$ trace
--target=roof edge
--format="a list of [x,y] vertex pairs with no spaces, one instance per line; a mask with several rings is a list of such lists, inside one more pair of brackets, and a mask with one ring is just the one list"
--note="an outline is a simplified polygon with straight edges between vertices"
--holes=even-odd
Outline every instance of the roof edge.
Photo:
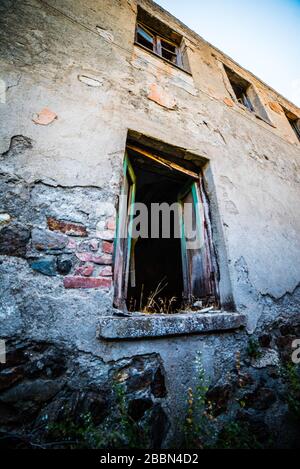
[[[259,81],[262,85],[275,94],[279,98],[283,100],[286,104],[297,110],[300,114],[300,109],[297,105],[281,94],[257,76],[252,72],[241,65],[228,55],[206,40],[199,34],[193,30],[167,10],[152,0],[143,0],[142,4],[143,3],[148,3],[151,7],[151,5],[160,10],[162,14],[170,17],[174,21],[182,28],[190,32],[190,33],[196,40],[201,41],[206,44],[212,49],[219,54],[231,62],[242,70],[251,75],[255,80]],[[140,3],[138,0],[138,4]]]

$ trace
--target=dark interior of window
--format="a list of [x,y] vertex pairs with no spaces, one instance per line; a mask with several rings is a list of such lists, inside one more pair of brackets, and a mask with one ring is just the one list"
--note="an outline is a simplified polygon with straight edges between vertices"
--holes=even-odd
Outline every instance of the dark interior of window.
[[[177,312],[183,305],[183,281],[180,238],[174,236],[174,216],[171,211],[170,230],[170,238],[165,239],[160,226],[159,235],[157,239],[151,237],[144,239],[140,237],[135,242],[132,251],[134,258],[134,271],[135,282],[133,287],[130,277],[127,298],[127,307],[129,311],[140,311],[147,310],[160,312],[160,308],[170,312]],[[136,202],[143,202],[148,208],[148,229],[151,234],[151,204],[167,202],[169,204],[176,202],[181,188],[187,182],[188,177],[171,171],[144,158],[129,150],[129,156],[137,178],[136,197]]]
[[293,113],[284,108],[283,107],[286,116],[291,126],[299,140],[300,142],[300,118],[299,118]]
[[187,61],[183,56],[181,48],[182,40],[182,36],[172,30],[170,27],[151,15],[147,12],[139,7],[137,16],[136,39],[136,43],[144,47],[158,55],[169,62],[187,70],[188,70]]
[[172,62],[173,63],[177,64],[177,50],[176,46],[166,41],[162,40],[161,41],[161,55],[166,59]]
[[293,119],[295,120],[289,120],[292,127],[300,142],[300,123],[298,119],[297,120]]
[[[175,313],[195,306],[218,306],[217,283],[217,268],[212,256],[213,251],[211,238],[208,205],[201,181],[201,160],[186,158],[185,150],[173,148],[170,153],[157,140],[153,149],[129,139],[124,159],[123,178],[119,207],[118,224],[114,263],[114,305],[120,309],[150,313]],[[141,210],[147,221],[146,233],[141,228]],[[153,204],[156,204],[157,212],[153,217]],[[167,208],[167,214],[161,205]]]
[[142,26],[138,25],[137,28],[137,42],[141,45],[152,51],[154,51],[154,47],[155,43],[154,40],[154,36],[144,28]]
[[146,28],[150,28],[151,30],[155,31],[157,35],[170,41],[176,45],[176,46],[180,46],[182,41],[182,35],[179,34],[166,24],[145,10],[138,6],[137,17],[137,23],[143,24]]
[[235,96],[239,103],[243,105],[252,112],[254,111],[254,108],[249,97],[248,92],[249,87],[251,86],[250,83],[245,80],[238,75],[227,67],[225,65],[224,67],[227,75],[233,90],[235,94]]
[[240,104],[242,104],[246,107],[251,111],[254,111],[253,107],[249,98],[247,95],[247,88],[245,88],[242,86],[234,82],[231,82],[232,87],[235,93],[237,99]]

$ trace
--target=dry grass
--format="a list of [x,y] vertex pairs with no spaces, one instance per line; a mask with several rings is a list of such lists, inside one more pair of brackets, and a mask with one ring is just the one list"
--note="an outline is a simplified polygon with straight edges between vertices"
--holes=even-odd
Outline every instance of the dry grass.
[[[148,297],[146,305],[142,309],[143,314],[173,314],[174,310],[173,306],[178,301],[176,297],[169,298],[165,297],[160,297],[159,295],[166,287],[169,284],[163,279],[157,286],[155,290]],[[142,302],[142,295],[141,300]]]

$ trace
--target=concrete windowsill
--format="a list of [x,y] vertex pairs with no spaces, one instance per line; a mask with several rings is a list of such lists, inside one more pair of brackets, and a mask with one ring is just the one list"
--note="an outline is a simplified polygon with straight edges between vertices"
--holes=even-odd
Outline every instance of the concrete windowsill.
[[110,316],[101,318],[98,329],[97,337],[101,339],[114,340],[147,338],[151,338],[167,336],[174,336],[194,334],[199,334],[237,329],[245,326],[246,321],[244,315],[238,313],[224,312],[219,312],[199,313],[195,312],[193,313],[162,315],[156,315],[134,314],[126,317]]

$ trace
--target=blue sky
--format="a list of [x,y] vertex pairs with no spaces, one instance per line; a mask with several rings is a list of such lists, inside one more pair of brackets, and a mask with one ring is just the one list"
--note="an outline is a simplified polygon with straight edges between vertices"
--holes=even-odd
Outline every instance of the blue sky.
[[252,72],[284,96],[300,107],[300,0],[156,0],[156,2],[175,16],[209,42],[227,54],[244,67]]

